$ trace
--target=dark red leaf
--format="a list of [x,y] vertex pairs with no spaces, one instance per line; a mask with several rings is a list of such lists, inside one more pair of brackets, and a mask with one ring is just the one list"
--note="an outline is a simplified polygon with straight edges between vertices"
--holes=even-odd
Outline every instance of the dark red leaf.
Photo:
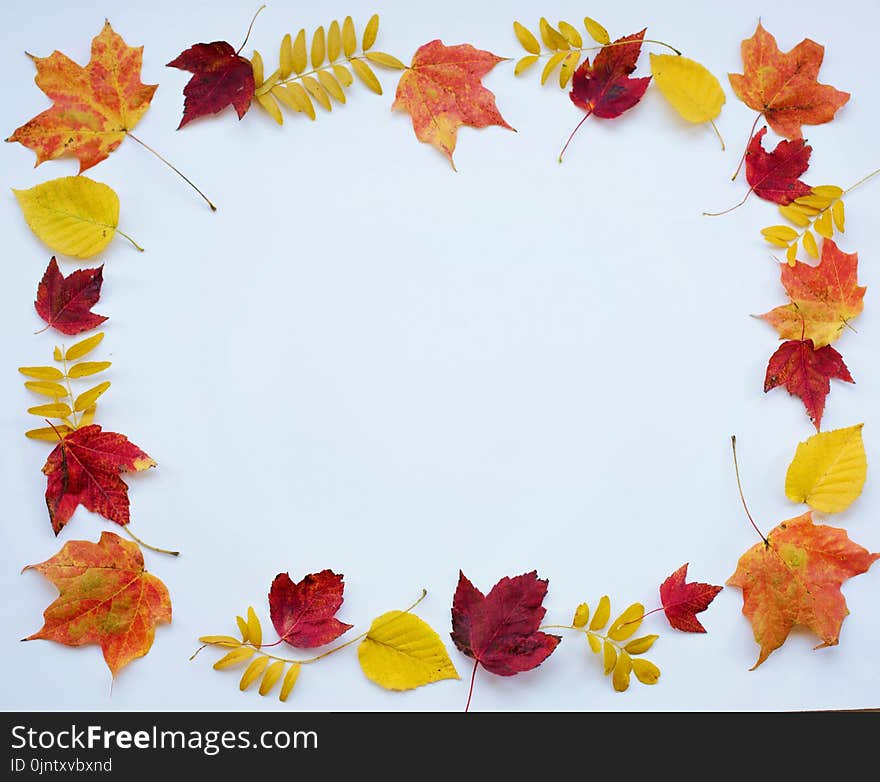
[[184,89],[185,100],[184,113],[178,129],[199,117],[217,113],[229,105],[233,105],[240,120],[248,110],[255,91],[255,84],[252,65],[249,60],[237,54],[230,44],[222,40],[210,43],[197,43],[166,65],[188,71],[194,74]]
[[269,594],[270,616],[276,631],[282,640],[297,648],[312,648],[330,643],[353,626],[337,620],[334,616],[342,604],[344,587],[343,576],[326,569],[318,573],[306,575],[299,583],[294,583],[287,573],[279,573],[273,581]]
[[820,427],[826,398],[830,390],[830,378],[836,378],[853,384],[854,381],[839,352],[829,345],[815,350],[812,339],[785,341],[769,360],[764,387],[765,392],[782,385],[793,395],[799,396],[802,400],[809,416],[818,431]]
[[664,613],[673,628],[686,632],[705,633],[705,629],[695,614],[705,611],[723,587],[699,582],[686,582],[688,563],[685,563],[662,583],[659,590]]
[[810,194],[813,189],[798,178],[808,169],[812,149],[802,138],[794,141],[781,140],[772,152],[768,152],[764,149],[762,140],[767,131],[766,125],[750,140],[745,157],[746,177],[753,192],[761,198],[782,205],[787,205],[796,199]]
[[75,271],[65,278],[60,271],[54,256],[53,256],[38,286],[35,308],[40,317],[51,327],[67,335],[74,335],[97,327],[109,318],[89,311],[99,300],[103,279],[102,274],[103,266]]

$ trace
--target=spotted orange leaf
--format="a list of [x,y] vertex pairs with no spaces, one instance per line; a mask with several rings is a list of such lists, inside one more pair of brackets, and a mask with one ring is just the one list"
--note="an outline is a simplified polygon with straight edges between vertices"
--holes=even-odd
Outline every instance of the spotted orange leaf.
[[19,142],[35,151],[37,155],[37,164],[69,154],[80,159],[80,173],[102,161],[121,144],[127,132],[133,129],[147,110],[158,85],[144,85],[140,78],[143,47],[130,47],[106,21],[102,30],[92,41],[90,62],[84,68],[57,50],[45,58],[31,56],[37,68],[36,84],[53,101],[53,105],[17,129],[6,141]]
[[153,643],[156,624],[170,624],[172,611],[169,594],[163,582],[145,570],[142,552],[138,546],[110,532],[103,532],[98,543],[78,540],[66,543],[58,553],[44,562],[26,567],[38,571],[58,588],[59,596],[45,611],[43,627],[25,640],[46,639],[69,646],[100,644],[106,662],[114,677],[127,663],[148,653]]

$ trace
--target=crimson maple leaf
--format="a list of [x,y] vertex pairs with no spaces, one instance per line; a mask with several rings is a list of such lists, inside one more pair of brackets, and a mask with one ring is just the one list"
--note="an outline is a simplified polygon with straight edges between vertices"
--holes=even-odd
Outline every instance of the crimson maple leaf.
[[73,335],[95,328],[109,318],[89,311],[99,301],[103,279],[102,275],[103,265],[93,269],[76,270],[65,278],[60,271],[56,260],[53,256],[38,286],[35,308],[40,317],[51,327],[67,335]]
[[269,592],[270,615],[273,625],[281,639],[295,647],[310,648],[324,645],[333,641],[353,626],[333,617],[342,605],[344,585],[343,576],[326,569],[318,573],[306,575],[300,582],[294,583],[288,573],[280,573],[274,579]]
[[129,511],[128,488],[119,473],[141,471],[156,466],[156,462],[122,434],[103,431],[101,426],[92,424],[66,434],[50,454],[42,470],[47,477],[46,501],[53,529],[57,535],[69,520],[79,505],[121,525],[127,524],[130,520]]
[[811,187],[798,179],[808,169],[812,148],[801,138],[793,141],[781,140],[772,152],[768,152],[764,149],[762,141],[767,131],[766,125],[754,135],[748,146],[745,159],[747,181],[752,191],[761,198],[782,205],[788,205],[797,198],[808,195],[812,192]]
[[812,339],[792,340],[784,342],[770,358],[765,377],[764,392],[783,385],[791,394],[801,398],[808,414],[815,427],[819,430],[827,396],[830,391],[830,379],[835,378],[851,383],[855,383],[838,350],[828,345],[815,350]]
[[229,105],[233,105],[240,120],[249,109],[255,90],[255,82],[251,62],[237,53],[226,41],[216,41],[211,43],[198,43],[183,52],[166,66],[192,72],[193,76],[183,90],[185,98],[184,111],[178,130],[198,117],[217,113]]
[[699,582],[686,582],[688,563],[685,563],[664,581],[659,588],[663,610],[670,624],[674,628],[685,632],[700,633],[707,631],[697,618],[696,614],[705,611],[723,587]]
[[587,59],[577,68],[572,77],[572,88],[569,95],[574,104],[585,111],[586,115],[574,129],[559,156],[560,163],[570,141],[590,115],[605,119],[616,118],[639,102],[647,89],[651,77],[631,78],[630,74],[635,70],[646,28],[638,33],[623,37],[608,45],[603,46],[592,62]]

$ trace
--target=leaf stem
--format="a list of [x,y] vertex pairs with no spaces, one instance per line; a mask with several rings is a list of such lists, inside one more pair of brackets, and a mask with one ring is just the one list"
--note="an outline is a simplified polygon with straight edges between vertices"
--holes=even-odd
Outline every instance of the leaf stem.
[[[295,73],[284,79],[277,81],[274,86],[278,86],[287,84],[299,80],[317,73],[339,63],[333,61],[300,73]],[[349,63],[355,60],[362,60],[367,61],[367,58],[362,54],[344,58]],[[264,80],[268,81],[269,79]]]
[[[126,135],[130,138],[149,151],[167,166],[180,176],[186,182],[201,196],[213,211],[217,210],[216,206],[207,197],[191,180],[159,153],[154,149],[129,131],[126,131]],[[136,243],[135,245],[138,249],[142,249]],[[126,236],[130,241],[134,244],[133,240]]]
[[755,119],[749,134],[749,137],[742,156],[735,172],[731,177],[731,181],[735,181],[743,165],[748,149],[749,142],[753,136],[757,125],[763,114],[763,112],[759,112]]
[[[539,59],[554,56],[558,51],[581,52],[599,51],[605,48],[629,45],[633,45],[637,42],[631,41],[614,41],[607,44],[594,46],[582,47],[571,47],[567,50],[550,50],[537,55]],[[682,52],[676,48],[665,42],[653,39],[643,39],[642,43],[649,43],[659,45],[667,48],[674,52],[676,55],[681,56]],[[504,58],[505,60],[512,61],[517,58]]]
[[736,448],[736,436],[732,434],[731,440],[734,464],[738,489],[742,504],[746,514],[752,526],[764,543],[766,547],[769,547],[769,540],[760,530],[756,524],[748,508],[743,492],[738,464]]
[[714,120],[710,120],[710,124],[716,135],[721,145],[722,152],[726,150],[726,146],[723,138]]
[[880,168],[873,171],[862,178],[854,184],[849,187],[845,190],[843,194],[848,193],[857,188],[879,173],[880,173]]
[[77,412],[74,406],[74,398],[68,372],[68,365],[66,357],[66,350],[62,352],[62,361],[65,381],[68,391],[68,397],[70,401],[71,412],[74,429],[80,428],[77,418]]
[[722,216],[729,213],[742,206],[746,201],[753,191],[753,188],[750,187],[741,201],[734,205],[722,211],[716,213],[706,212],[702,212],[703,216]]
[[122,530],[141,546],[155,552],[176,557],[180,555],[180,552],[156,547],[145,542],[139,538],[136,534],[132,532],[129,525],[122,525]]
[[468,696],[465,709],[465,713],[468,713],[470,706],[475,684],[475,679],[479,662],[475,659],[471,677],[469,689]]
[[582,119],[576,126],[565,143],[558,157],[558,163],[563,163],[563,157],[574,136],[583,124],[591,115],[593,111],[588,111]]
[[132,237],[122,231],[117,227],[116,232],[127,240],[140,252],[145,252],[144,248],[137,243]]
[[249,26],[244,40],[241,45],[236,52],[237,57],[246,44],[252,31],[252,29],[258,15],[266,8],[266,4],[262,4],[257,10],[253,16]]

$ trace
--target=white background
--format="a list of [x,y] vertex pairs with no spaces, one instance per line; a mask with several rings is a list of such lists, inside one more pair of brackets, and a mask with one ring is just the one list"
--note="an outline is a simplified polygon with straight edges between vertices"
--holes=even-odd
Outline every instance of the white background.
[[[162,85],[136,133],[182,167],[220,206],[216,215],[161,164],[130,140],[88,175],[118,190],[122,227],[148,249],[140,255],[119,237],[102,253],[106,282],[97,311],[110,316],[98,358],[114,361],[98,422],[130,437],[159,461],[159,469],[130,478],[133,530],[149,541],[183,550],[179,561],[147,552],[147,567],[167,583],[174,604],[174,625],[159,627],[152,651],[122,671],[113,688],[99,649],[17,640],[37,630],[55,588],[21,566],[45,560],[69,539],[93,539],[114,526],[80,509],[56,541],[43,504],[45,444],[24,440],[30,398],[15,367],[48,362],[56,335],[43,333],[31,303],[51,252],[30,234],[8,189],[0,216],[5,248],[2,295],[2,544],[0,552],[2,707],[9,709],[462,709],[471,662],[446,643],[464,681],[440,683],[405,694],[386,693],[362,677],[353,648],[305,670],[288,705],[237,690],[238,674],[212,671],[213,652],[189,663],[198,634],[231,632],[235,615],[253,603],[270,629],[265,595],[277,571],[296,578],[328,566],[346,575],[346,600],[339,617],[361,628],[386,609],[406,607],[425,586],[430,592],[418,611],[448,640],[450,603],[460,567],[484,591],[499,578],[535,568],[550,581],[547,621],[568,622],[576,603],[610,593],[618,609],[637,599],[654,608],[660,581],[686,560],[695,579],[724,583],[755,538],[736,495],[728,436],[738,434],[746,494],[763,530],[804,510],[784,498],[784,473],[797,443],[813,432],[800,402],[783,391],[761,392],[766,361],[777,345],[772,328],[749,317],[785,301],[777,269],[758,229],[779,220],[774,206],[756,199],[724,219],[700,216],[739,201],[745,185],[729,182],[755,114],[735,99],[723,74],[741,70],[739,42],[752,34],[759,14],[785,50],[810,34],[828,47],[821,80],[854,94],[834,123],[806,130],[815,150],[807,182],[849,185],[879,164],[876,64],[877,4],[870,2],[619,3],[594,9],[575,2],[305,4],[273,0],[258,20],[251,40],[273,69],[282,34],[353,13],[360,29],[374,9],[383,15],[377,46],[404,59],[433,37],[520,57],[510,23],[597,15],[615,37],[647,27],[720,75],[729,98],[718,123],[729,145],[723,154],[710,128],[683,124],[653,87],[637,107],[616,122],[587,121],[560,167],[555,155],[581,114],[556,87],[540,88],[538,69],[517,80],[504,62],[484,80],[515,132],[461,129],[454,173],[440,154],[415,140],[408,116],[389,112],[397,74],[383,72],[384,97],[354,86],[348,104],[313,122],[295,114],[280,128],[255,107],[240,124],[230,111],[177,132],[187,74],[163,66],[193,42],[226,39],[238,47],[256,3],[238,1],[111,3],[82,1],[22,6],[1,30],[4,136],[47,106],[23,50],[46,56],[56,47],[83,64],[106,14],[129,45],[145,45],[143,81]],[[645,625],[662,636],[650,655],[664,671],[659,685],[616,694],[581,638],[572,636],[538,670],[509,679],[478,674],[474,709],[771,709],[879,706],[880,687],[872,652],[880,645],[876,571],[845,584],[850,609],[838,648],[812,652],[815,637],[799,631],[757,671],[748,672],[758,653],[736,589],[724,589],[704,618],[707,636],[677,634],[656,614]],[[834,383],[823,425],[828,429],[864,421],[870,463],[878,461],[878,254],[876,181],[849,198],[845,251],[859,250],[867,310],[838,344],[858,384]],[[880,550],[880,488],[872,474],[860,500],[833,520],[869,549]],[[21,188],[76,171],[76,161],[51,162],[33,170],[33,153],[19,145],[3,145],[3,183]]]

